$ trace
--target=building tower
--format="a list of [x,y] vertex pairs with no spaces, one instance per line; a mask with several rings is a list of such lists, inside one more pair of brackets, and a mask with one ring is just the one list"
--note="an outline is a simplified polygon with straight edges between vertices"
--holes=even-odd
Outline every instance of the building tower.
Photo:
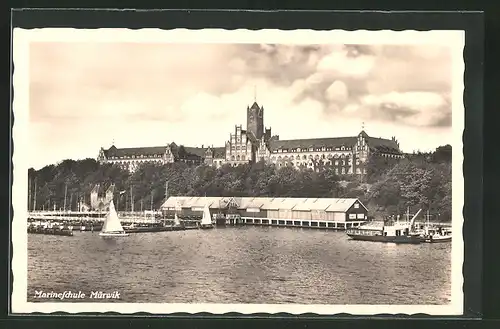
[[247,108],[247,132],[254,136],[251,136],[257,140],[262,138],[264,134],[264,120],[263,122],[264,114],[264,108],[259,106],[255,101],[252,106]]

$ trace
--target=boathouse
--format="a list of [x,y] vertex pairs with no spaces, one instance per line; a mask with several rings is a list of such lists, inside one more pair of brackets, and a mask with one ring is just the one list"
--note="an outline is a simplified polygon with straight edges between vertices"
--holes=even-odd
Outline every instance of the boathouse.
[[368,210],[359,199],[353,198],[302,198],[258,197],[196,197],[172,196],[167,199],[161,207],[162,212],[168,217],[173,217],[175,212],[181,217],[200,217],[203,211],[204,206],[208,205],[212,216],[222,215],[227,218],[233,218],[237,216],[238,223],[253,225],[268,225],[344,229],[358,226],[367,220]]

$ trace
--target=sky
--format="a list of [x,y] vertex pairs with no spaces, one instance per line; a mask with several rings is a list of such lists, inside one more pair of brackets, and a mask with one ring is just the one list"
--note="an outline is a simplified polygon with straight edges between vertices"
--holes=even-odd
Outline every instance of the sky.
[[66,159],[96,158],[101,147],[108,148],[113,144],[118,147],[161,146],[171,142],[188,146],[212,145],[222,147],[237,123],[246,126],[246,108],[255,101],[264,107],[264,124],[283,139],[356,136],[363,127],[369,136],[388,138],[395,136],[404,152],[433,150],[437,147],[452,142],[451,111],[452,72],[451,50],[445,46],[431,45],[357,45],[335,44],[304,45],[268,44],[174,44],[170,43],[86,42],[31,42],[29,59],[29,143],[32,156],[30,166],[36,169]]

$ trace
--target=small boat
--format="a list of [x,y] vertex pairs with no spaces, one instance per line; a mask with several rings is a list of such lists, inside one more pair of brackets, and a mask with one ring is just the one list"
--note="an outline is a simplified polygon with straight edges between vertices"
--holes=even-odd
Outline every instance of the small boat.
[[[375,226],[371,223],[363,225],[357,228],[346,230],[346,234],[352,239],[355,240],[379,242],[403,244],[420,244],[422,241],[420,235],[413,234],[412,229],[414,221],[421,211],[420,209],[409,222],[399,222],[399,218],[397,222],[387,225],[384,223],[380,226]],[[409,211],[408,213],[408,219],[409,217]]]
[[130,234],[126,233],[121,224],[117,213],[115,209],[113,201],[111,201],[109,207],[109,211],[106,217],[101,231],[98,235],[105,237],[125,237]]
[[434,243],[451,242],[452,240],[452,234],[451,230],[443,228],[432,228],[429,227],[425,228],[426,233],[421,236],[421,238],[422,242],[429,243]]
[[203,229],[212,229],[213,227],[212,219],[208,205],[207,203],[204,208],[203,215],[202,220],[201,218],[200,228]]

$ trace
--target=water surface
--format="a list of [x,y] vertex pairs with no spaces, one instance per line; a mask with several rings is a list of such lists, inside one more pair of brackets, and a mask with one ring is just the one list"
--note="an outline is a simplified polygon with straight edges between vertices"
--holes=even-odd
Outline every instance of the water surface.
[[28,301],[49,301],[34,298],[35,290],[61,292],[65,291],[84,292],[89,295],[91,291],[120,292],[120,300],[102,300],[106,302],[194,303],[236,303],[357,304],[448,304],[451,300],[451,244],[400,245],[349,240],[344,232],[252,226],[235,228],[132,234],[126,238],[104,239],[95,232],[77,232],[71,237],[28,234]]

